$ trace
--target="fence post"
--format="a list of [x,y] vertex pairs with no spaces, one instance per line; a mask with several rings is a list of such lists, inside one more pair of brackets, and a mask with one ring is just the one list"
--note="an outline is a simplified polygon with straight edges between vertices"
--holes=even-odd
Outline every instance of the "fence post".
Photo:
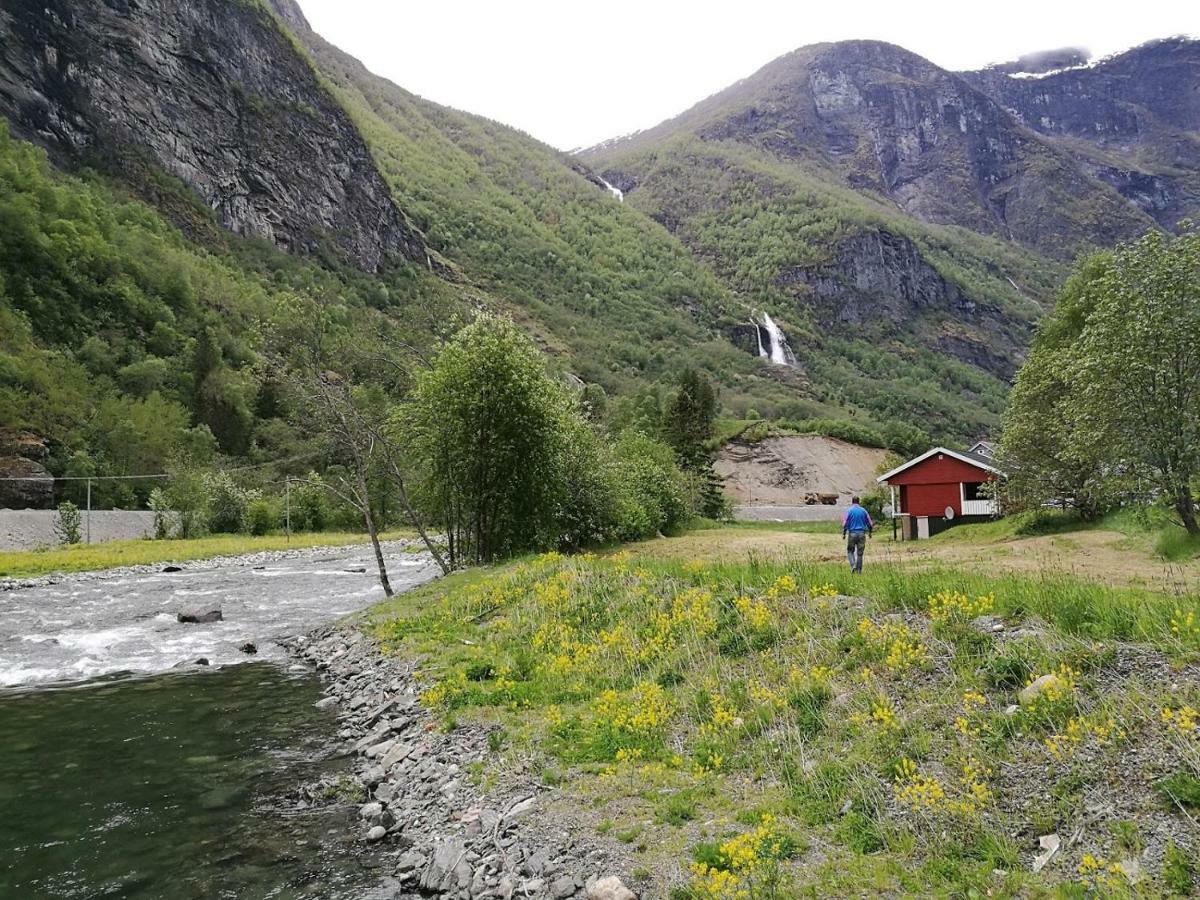
[[87,508],[86,531],[86,543],[91,544],[91,493],[92,481],[89,477],[86,483],[86,504]]
[[289,474],[285,479],[285,530],[287,538],[287,542],[290,543],[291,532],[290,521],[290,485],[291,477]]

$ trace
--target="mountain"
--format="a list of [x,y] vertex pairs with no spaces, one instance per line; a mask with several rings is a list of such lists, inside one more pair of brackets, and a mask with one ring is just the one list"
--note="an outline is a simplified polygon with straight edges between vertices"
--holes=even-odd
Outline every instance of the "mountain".
[[[774,158],[885,201],[920,222],[963,226],[1066,259],[1088,245],[1107,245],[1145,231],[1169,202],[1182,212],[1197,208],[1193,189],[1197,158],[1197,85],[1200,81],[1200,42],[1178,39],[1150,43],[1100,64],[1021,78],[1001,68],[953,74],[899,47],[880,42],[854,41],[805,47],[774,61],[748,78],[655,128],[584,151],[580,157],[614,173],[632,190],[638,173],[621,171],[624,161],[686,134],[709,143],[731,142],[768,152]],[[1176,175],[1182,187],[1165,198],[1148,198],[1132,186],[1138,176]]]
[[148,160],[192,187],[224,227],[237,234],[267,239],[284,249],[310,253],[325,240],[355,264],[374,273],[392,256],[425,261],[423,243],[392,201],[361,136],[265,8],[252,3],[203,0],[193,3],[80,3],[69,0],[11,0],[0,13],[5,40],[0,56],[0,109],[15,136],[44,145],[56,162],[70,167],[91,166],[138,182]]
[[1115,189],[1125,200],[1167,229],[1200,209],[1200,41],[1172,38],[1147,44],[1091,66],[1076,64],[1040,72],[1022,72],[1000,67],[962,74],[964,79],[1000,104],[1021,123],[1069,154],[1085,174]]
[[[399,330],[412,345],[430,345],[479,306],[507,310],[533,334],[564,373],[606,390],[615,425],[654,420],[667,387],[688,364],[711,374],[727,412],[801,419],[850,418],[894,432],[915,425],[946,438],[970,438],[993,427],[1031,330],[1076,248],[1132,235],[1191,202],[1189,133],[1165,100],[1142,99],[1138,151],[1029,124],[1017,107],[1023,80],[995,72],[953,75],[888,45],[859,43],[803,49],[659,129],[577,156],[561,153],[503,124],[431,103],[377,76],[313,32],[295,0],[8,0],[0,15],[0,396],[0,424],[49,439],[52,472],[148,471],[185,451],[261,459],[305,449],[311,440],[289,417],[263,356],[302,309],[352,330]],[[1118,170],[1160,178],[1162,210],[1127,199]],[[1161,134],[1183,147],[1172,169]]]
[[[582,151],[579,158],[624,192],[627,201],[667,227],[732,288],[769,309],[790,334],[798,357],[818,385],[830,385],[839,403],[860,405],[876,416],[910,416],[944,430],[952,416],[963,420],[962,404],[937,404],[958,397],[987,411],[1001,400],[1034,324],[1076,254],[1126,240],[1200,210],[1196,192],[1200,42],[1175,39],[1146,45],[1094,66],[1045,71],[1055,60],[1078,66],[1080,56],[1069,52],[972,73],[953,73],[889,43],[856,41],[802,47],[659,126]],[[913,379],[932,372],[942,390],[929,391],[928,379],[913,390]],[[1016,70],[1041,66],[1035,77]]]

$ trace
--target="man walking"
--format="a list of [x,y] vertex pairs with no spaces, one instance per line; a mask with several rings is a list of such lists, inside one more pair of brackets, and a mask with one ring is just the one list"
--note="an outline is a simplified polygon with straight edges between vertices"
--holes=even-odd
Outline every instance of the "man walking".
[[862,573],[863,558],[868,534],[873,534],[873,520],[865,508],[860,505],[860,500],[859,496],[853,496],[851,505],[846,511],[843,521],[843,536],[847,541],[847,557],[852,573]]

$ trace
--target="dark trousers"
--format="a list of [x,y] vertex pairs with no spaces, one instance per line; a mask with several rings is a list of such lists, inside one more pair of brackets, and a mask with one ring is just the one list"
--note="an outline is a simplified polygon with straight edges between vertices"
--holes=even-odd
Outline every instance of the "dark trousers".
[[861,574],[867,538],[866,532],[849,532],[847,539],[847,556],[852,572]]

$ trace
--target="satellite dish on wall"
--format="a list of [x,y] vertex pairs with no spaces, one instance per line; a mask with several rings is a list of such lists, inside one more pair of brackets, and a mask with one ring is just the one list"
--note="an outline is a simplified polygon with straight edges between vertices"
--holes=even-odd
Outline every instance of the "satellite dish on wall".
[[953,520],[955,516],[955,509],[951,506],[947,506],[945,510],[945,518],[948,520]]

